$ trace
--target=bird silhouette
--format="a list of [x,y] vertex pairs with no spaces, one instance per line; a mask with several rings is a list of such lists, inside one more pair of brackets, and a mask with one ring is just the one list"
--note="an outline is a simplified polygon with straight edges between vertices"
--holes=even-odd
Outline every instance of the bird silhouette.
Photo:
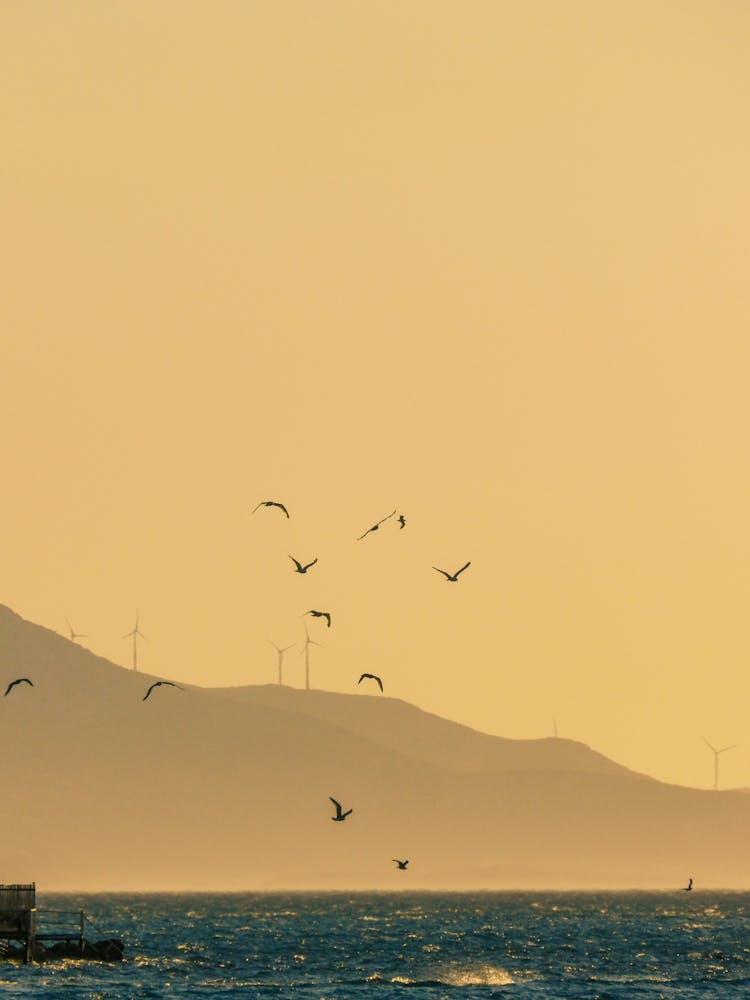
[[339,802],[332,797],[329,797],[331,802],[335,805],[336,809],[336,816],[331,817],[332,821],[339,822],[343,822],[346,818],[354,810],[350,809],[345,812],[342,811],[342,807]]
[[164,685],[172,686],[182,691],[185,690],[181,686],[175,683],[167,681],[157,681],[150,686],[146,694],[142,700],[144,701],[148,699],[153,690],[157,687]]
[[22,683],[26,683],[31,686],[34,686],[31,680],[24,677],[12,681],[8,686],[3,697],[7,697],[11,690],[17,685]]
[[317,563],[318,560],[317,557],[311,562],[305,565],[303,565],[296,559],[289,554],[289,558],[294,562],[296,567],[295,571],[302,574],[306,573],[308,569]]
[[359,684],[365,679],[371,679],[377,682],[377,683],[380,688],[381,692],[383,692],[383,686],[382,681],[380,677],[371,673],[363,673],[360,677],[358,683]]
[[327,627],[331,627],[331,617],[330,613],[322,611],[316,610],[311,609],[305,613],[311,615],[315,617],[322,617],[326,619],[327,623]]
[[693,887],[693,878],[691,877],[687,886],[683,887],[683,891],[687,892],[692,891]]
[[356,540],[360,540],[367,536],[370,533],[378,530],[380,525],[386,521],[390,518],[396,514],[396,509],[388,515],[379,521],[356,539]]
[[278,502],[270,500],[261,502],[256,506],[251,513],[254,514],[259,508],[263,506],[268,507],[274,507],[279,508],[289,519],[289,514],[286,508],[283,503]]
[[450,574],[445,571],[435,566],[431,567],[443,575],[444,575],[449,582],[457,582],[459,575],[472,564],[468,561],[461,569],[457,570],[454,574]]
[[395,858],[391,860],[393,860],[397,865],[399,870],[406,870],[410,860],[400,860]]
[[399,523],[401,529],[405,528],[406,520],[404,516],[405,515],[400,515],[397,519]]

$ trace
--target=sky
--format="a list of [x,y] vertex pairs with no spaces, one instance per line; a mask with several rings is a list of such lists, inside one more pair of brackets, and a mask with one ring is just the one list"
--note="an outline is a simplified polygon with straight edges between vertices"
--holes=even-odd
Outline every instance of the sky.
[[[66,633],[68,618],[94,652],[131,666],[128,633],[140,613],[139,667],[148,673],[212,687],[276,681],[275,643],[299,642],[309,621],[313,686],[355,693],[363,669],[382,675],[386,693],[485,731],[514,738],[566,735],[660,779],[710,788],[714,761],[704,742],[740,745],[721,759],[722,787],[750,786],[750,746],[745,737],[750,651],[749,417],[750,135],[746,127],[750,9],[744,2],[420,2],[94,2],[7,1],[0,6],[0,113],[3,121],[0,412],[4,430],[0,600],[33,621]],[[285,682],[305,683],[299,646],[285,656]],[[356,537],[395,508],[407,518],[357,542]],[[294,573],[289,555],[320,561],[305,577]],[[331,611],[332,627],[300,616],[311,607]],[[431,568],[453,569],[472,562],[455,586]],[[291,518],[271,509],[251,510],[267,498],[285,502]]]

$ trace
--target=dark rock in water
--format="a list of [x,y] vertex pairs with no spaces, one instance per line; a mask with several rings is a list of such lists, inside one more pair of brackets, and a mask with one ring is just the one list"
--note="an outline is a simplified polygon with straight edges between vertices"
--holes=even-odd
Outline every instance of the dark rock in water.
[[104,961],[109,962],[122,961],[124,957],[124,943],[118,939],[106,939],[95,942],[84,941],[82,950],[80,941],[76,939],[57,942],[46,949],[46,954],[42,955],[38,953],[40,945],[37,945],[37,960],[66,958]]
[[124,960],[124,943],[118,939],[105,939],[91,944],[86,943],[84,957],[97,958],[102,961],[115,962]]

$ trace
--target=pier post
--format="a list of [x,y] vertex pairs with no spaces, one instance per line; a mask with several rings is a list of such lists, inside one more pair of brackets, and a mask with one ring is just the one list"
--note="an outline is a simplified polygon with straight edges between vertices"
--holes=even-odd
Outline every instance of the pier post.
[[37,911],[35,907],[28,910],[26,916],[26,944],[24,956],[24,962],[28,963],[34,960],[36,955],[36,923]]

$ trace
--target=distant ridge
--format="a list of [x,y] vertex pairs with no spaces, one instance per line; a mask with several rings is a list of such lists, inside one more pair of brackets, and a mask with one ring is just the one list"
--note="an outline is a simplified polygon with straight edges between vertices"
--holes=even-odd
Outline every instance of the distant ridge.
[[580,742],[568,739],[552,738],[518,740],[489,735],[425,711],[405,701],[380,695],[368,696],[312,690],[308,691],[275,685],[206,689],[217,695],[242,702],[297,712],[360,735],[415,758],[455,771],[556,770],[626,775],[647,780],[654,780],[618,764]]
[[[750,887],[746,832],[750,827],[750,797],[744,792],[709,792],[666,785],[632,773],[581,745],[567,740],[516,741],[486,736],[393,699],[265,687],[209,690],[189,686],[170,697],[141,698],[155,677],[120,667],[0,606],[0,666],[5,677],[22,669],[35,683],[0,701],[0,745],[3,757],[3,862],[6,881],[37,881],[47,889],[341,889],[680,888],[689,872],[701,887]],[[354,809],[344,825],[330,823],[330,795]],[[408,883],[390,859],[409,856]]]

